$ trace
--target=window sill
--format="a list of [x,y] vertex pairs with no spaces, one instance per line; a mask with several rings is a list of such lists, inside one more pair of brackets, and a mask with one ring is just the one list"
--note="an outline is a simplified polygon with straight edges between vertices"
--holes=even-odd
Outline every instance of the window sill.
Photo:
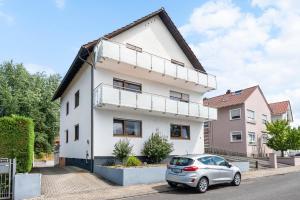
[[256,121],[247,120],[247,123],[252,124],[254,124],[255,126],[256,122]]
[[190,140],[190,138],[182,138],[172,137],[169,139],[176,140]]
[[255,143],[249,143],[248,146],[257,146],[257,144]]
[[124,135],[115,135],[114,133],[113,137],[124,137],[137,138],[142,138],[142,136],[138,136]]
[[230,141],[230,143],[242,143],[244,141],[241,140],[239,141]]
[[234,119],[230,119],[230,121],[242,120],[240,119],[242,118],[236,118]]

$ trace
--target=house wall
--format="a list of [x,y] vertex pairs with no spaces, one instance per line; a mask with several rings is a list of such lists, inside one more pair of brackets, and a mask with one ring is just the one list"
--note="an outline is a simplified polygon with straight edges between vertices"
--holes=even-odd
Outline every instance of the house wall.
[[[266,131],[266,127],[264,123],[262,121],[262,116],[263,114],[267,115],[267,118],[269,122],[271,119],[271,115],[270,110],[267,103],[262,95],[259,90],[260,89],[256,89],[249,97],[245,102],[245,114],[247,111],[247,109],[251,110],[255,112],[255,123],[249,122],[249,120],[247,120],[247,114],[246,117],[246,127],[247,153],[250,157],[253,154],[257,155],[258,154],[263,156],[267,156],[267,154],[272,153],[272,149],[268,148],[266,144],[263,144],[262,135],[267,132]],[[248,132],[255,132],[256,136],[256,145],[254,145],[248,144]]]
[[[232,152],[236,152],[244,154],[246,154],[246,148],[245,119],[245,113],[244,104],[239,104],[241,105],[237,105],[218,109],[218,120],[210,122],[209,133],[209,139],[210,147],[217,149],[224,150]],[[228,112],[232,109],[236,109],[237,108],[241,108],[241,119],[230,120],[230,112]],[[242,133],[242,141],[240,142],[231,142],[231,132],[234,131],[241,131]]]
[[[60,157],[82,159],[86,159],[86,153],[88,153],[90,159],[91,152],[90,154],[91,144],[90,140],[91,130],[91,68],[86,64],[84,64],[64,93],[60,100],[61,100],[60,117]],[[79,89],[80,93],[79,107],[75,108],[75,94]],[[75,125],[79,123],[79,140],[74,141],[75,135]],[[68,128],[69,134],[69,140],[66,144],[66,134],[65,132]],[[70,114],[66,115],[66,103],[69,102],[69,113]]]
[[168,59],[174,59],[184,63],[186,67],[192,68],[192,65],[187,58],[167,28],[162,21],[159,16],[155,16],[136,26],[112,38],[112,40],[125,44],[128,43],[141,47],[148,52]]

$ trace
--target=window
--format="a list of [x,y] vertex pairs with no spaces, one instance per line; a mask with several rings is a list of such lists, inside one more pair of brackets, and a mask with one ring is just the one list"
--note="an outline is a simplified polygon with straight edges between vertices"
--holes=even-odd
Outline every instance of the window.
[[128,81],[124,80],[116,79],[114,77],[113,82],[114,89],[115,88],[122,89],[130,91],[137,92],[141,93],[142,88],[141,84]]
[[212,157],[210,156],[206,156],[208,157],[203,157],[198,159],[198,161],[206,165],[214,165],[214,162]]
[[79,89],[75,94],[75,108],[79,106]]
[[230,110],[230,120],[240,119],[241,117],[241,110],[239,107],[238,109],[234,109]]
[[128,43],[126,43],[126,47],[129,49],[139,52],[142,52],[142,48]]
[[171,99],[184,102],[189,102],[189,95],[187,94],[182,93],[174,91],[170,91],[170,99]]
[[133,120],[115,119],[114,118],[113,125],[113,135],[116,136],[126,136],[141,137],[142,133],[142,123],[141,121]]
[[188,166],[193,164],[194,162],[194,160],[190,158],[180,157],[173,157],[170,162],[170,165],[184,166]]
[[175,59],[171,59],[171,63],[182,66],[184,67],[184,63],[176,60]]
[[215,156],[213,157],[214,163],[215,165],[222,166],[226,166],[226,161],[222,158]]
[[262,143],[265,144],[267,143],[269,138],[267,133],[263,133],[262,136]]
[[233,131],[235,132],[231,132],[231,142],[241,142],[242,140],[242,132],[240,131]]
[[262,117],[262,123],[265,124],[267,123],[268,119],[267,120],[267,115],[263,114]]
[[171,124],[170,130],[171,134],[171,138],[186,139],[190,139],[190,126],[180,125]]
[[68,134],[68,130],[66,130],[65,133],[65,140],[67,144],[68,142],[69,135]]
[[209,122],[204,122],[204,128],[209,128]]
[[78,124],[76,125],[75,126],[75,136],[74,140],[76,141],[79,140],[79,124]]
[[248,109],[247,112],[247,121],[250,122],[255,122],[255,112],[251,110]]
[[66,105],[66,115],[70,114],[69,113],[69,102],[67,102]]
[[248,132],[248,144],[251,145],[255,145],[256,143],[256,137],[255,132]]

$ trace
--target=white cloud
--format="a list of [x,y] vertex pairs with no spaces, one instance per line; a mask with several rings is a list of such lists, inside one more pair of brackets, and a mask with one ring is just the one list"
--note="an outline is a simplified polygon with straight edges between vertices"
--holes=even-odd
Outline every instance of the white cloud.
[[57,8],[62,9],[64,9],[65,5],[65,0],[55,0],[55,4]]
[[55,71],[55,70],[50,67],[45,66],[31,63],[27,63],[29,64],[24,64],[25,68],[29,71],[29,73],[33,74],[39,72],[43,72],[47,74],[48,75],[57,73]]
[[296,0],[275,1],[273,0],[253,0],[249,6],[255,7],[260,10],[259,14],[255,14],[240,8],[231,1],[209,1],[193,11],[187,24],[183,25],[180,29],[184,35],[191,37],[195,37],[193,41],[201,41],[190,44],[207,71],[217,75],[218,85],[218,90],[208,95],[214,95],[222,93],[229,89],[240,89],[257,84],[261,86],[268,100],[291,100],[295,123],[300,125],[300,81],[299,77],[300,71],[300,58],[299,54],[300,50],[300,28],[299,24],[300,18],[300,1]]

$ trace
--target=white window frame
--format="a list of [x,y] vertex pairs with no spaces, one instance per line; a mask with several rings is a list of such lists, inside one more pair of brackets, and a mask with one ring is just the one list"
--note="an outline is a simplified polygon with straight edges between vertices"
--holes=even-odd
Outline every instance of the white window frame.
[[[242,132],[243,131],[231,131],[230,134],[230,142],[235,143],[239,143],[243,141]],[[233,140],[233,136],[232,138],[233,135],[237,135],[240,134],[241,136],[241,140]]]
[[[241,108],[234,108],[236,109],[231,109],[229,110],[230,120],[240,120],[241,119]],[[231,112],[235,110],[239,110],[240,116],[239,118],[237,118],[233,119],[232,116]]]
[[268,122],[268,116],[266,114],[262,114],[262,123],[265,124]]
[[[267,132],[262,132],[262,137],[261,135],[262,140],[262,144],[267,144],[267,142],[269,138],[269,136]],[[264,139],[266,135],[267,140],[265,141]]]
[[[253,131],[249,131],[247,137],[248,135],[248,145],[254,145],[252,146],[256,145],[257,141],[256,142],[257,137],[256,139],[256,133]],[[250,139],[249,135],[254,135],[254,141],[250,141]]]

